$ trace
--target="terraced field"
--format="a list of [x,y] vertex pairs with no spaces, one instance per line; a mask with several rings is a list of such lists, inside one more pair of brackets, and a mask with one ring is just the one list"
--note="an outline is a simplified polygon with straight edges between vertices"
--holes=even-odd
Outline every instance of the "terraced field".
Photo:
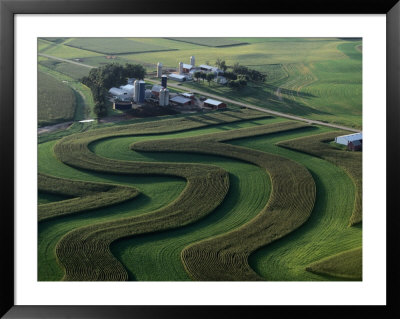
[[[264,113],[238,110],[113,126],[95,129],[39,144],[39,186],[41,202],[39,206],[39,280],[280,280],[280,275],[289,280],[357,280],[357,266],[362,260],[353,257],[354,268],[336,267],[341,271],[326,271],[325,259],[318,264],[314,262],[361,246],[361,227],[349,227],[348,223],[354,204],[354,182],[345,171],[326,160],[275,145],[279,141],[330,133],[329,129],[316,127],[268,116]],[[348,192],[347,201],[342,201],[340,217],[329,216],[341,194],[333,191],[332,198],[323,195],[325,180],[331,178],[330,174],[335,174]],[[265,263],[277,244],[284,242],[283,248],[289,257],[284,267],[276,267],[276,261]],[[298,258],[297,239],[303,237],[310,239],[303,249],[312,249],[312,254]],[[331,257],[330,264],[344,259]],[[321,210],[327,216],[320,222]],[[322,232],[325,239],[316,239]],[[295,235],[296,240],[288,240]]]

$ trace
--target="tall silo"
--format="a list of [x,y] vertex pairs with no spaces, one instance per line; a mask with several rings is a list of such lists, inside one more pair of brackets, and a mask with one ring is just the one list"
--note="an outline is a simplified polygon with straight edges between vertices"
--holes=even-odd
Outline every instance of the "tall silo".
[[137,103],[138,103],[139,93],[139,82],[141,81],[137,80],[135,81],[134,82],[134,102]]
[[161,86],[165,88],[167,88],[167,77],[168,79],[167,75],[162,75],[161,80]]
[[179,68],[178,71],[179,69],[179,74],[183,74],[183,62],[179,62]]
[[145,81],[141,81],[143,80],[139,81],[139,93],[138,102],[140,103],[144,103],[145,95]]
[[158,62],[157,65],[157,77],[160,78],[162,77],[162,70],[163,64],[160,62]]
[[165,89],[160,89],[159,96],[159,104],[160,106],[164,106],[165,100]]
[[165,97],[164,102],[164,106],[168,106],[169,104],[169,91],[168,89],[164,89],[164,93]]
[[194,68],[195,64],[195,58],[196,57],[192,56],[190,58],[190,63]]

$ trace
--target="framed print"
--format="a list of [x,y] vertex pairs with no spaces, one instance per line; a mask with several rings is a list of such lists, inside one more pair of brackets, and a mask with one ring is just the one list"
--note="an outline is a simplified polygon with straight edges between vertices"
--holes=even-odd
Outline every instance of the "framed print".
[[394,184],[397,179],[399,82],[400,4],[393,0],[381,3],[353,1],[345,6],[332,1],[323,4],[288,2],[264,8],[204,3],[200,6],[173,1],[166,6],[158,1],[1,1],[1,160],[3,188],[3,220],[2,304],[1,313],[6,318],[114,318],[193,317],[258,314],[343,317],[372,314],[387,319],[400,314],[396,302],[395,246],[398,241]]

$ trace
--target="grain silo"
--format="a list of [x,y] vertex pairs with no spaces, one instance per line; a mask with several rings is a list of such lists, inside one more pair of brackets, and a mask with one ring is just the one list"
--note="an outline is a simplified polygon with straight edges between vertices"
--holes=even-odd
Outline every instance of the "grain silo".
[[160,62],[158,62],[157,65],[157,77],[160,78],[162,77],[162,70],[163,64]]
[[183,62],[179,62],[179,66],[178,71],[179,69],[179,74],[183,74]]
[[144,103],[145,95],[145,81],[141,81],[143,80],[139,81],[139,90],[138,103]]
[[164,93],[165,97],[164,102],[164,106],[168,106],[169,104],[169,91],[168,89],[164,89]]
[[161,80],[161,85],[162,87],[167,88],[167,79],[168,79],[167,75],[162,75]]
[[137,103],[138,103],[139,93],[139,80],[135,80],[137,81],[134,81],[134,102]]
[[165,100],[165,89],[160,89],[159,94],[159,104],[160,106],[164,106]]
[[191,64],[194,68],[195,66],[195,58],[196,57],[192,56],[190,58],[190,66]]

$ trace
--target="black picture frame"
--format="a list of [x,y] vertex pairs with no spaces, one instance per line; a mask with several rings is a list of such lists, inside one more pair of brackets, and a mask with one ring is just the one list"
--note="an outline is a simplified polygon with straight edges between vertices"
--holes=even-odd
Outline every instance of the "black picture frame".
[[[391,318],[400,317],[398,302],[399,271],[396,266],[397,246],[399,242],[399,221],[398,216],[399,208],[396,185],[399,179],[398,173],[400,124],[399,120],[400,98],[400,2],[396,0],[387,1],[359,0],[351,1],[339,0],[285,1],[263,4],[253,1],[242,3],[227,3],[205,0],[195,9],[188,1],[172,0],[167,3],[161,0],[139,0],[135,1],[123,0],[54,0],[50,1],[36,0],[0,0],[0,138],[0,180],[3,186],[0,193],[1,213],[1,271],[0,275],[1,303],[0,314],[6,318],[174,318],[187,317],[194,318],[240,316],[245,317],[250,315],[307,317],[351,318],[369,315],[375,318]],[[14,300],[14,173],[14,95],[9,92],[14,92],[14,15],[19,14],[108,14],[130,13],[143,14],[149,13],[168,14],[219,14],[236,13],[257,14],[261,13],[270,14],[385,14],[387,23],[387,79],[386,158],[387,194],[386,198],[387,238],[387,306],[216,306],[45,306],[15,305]]]

